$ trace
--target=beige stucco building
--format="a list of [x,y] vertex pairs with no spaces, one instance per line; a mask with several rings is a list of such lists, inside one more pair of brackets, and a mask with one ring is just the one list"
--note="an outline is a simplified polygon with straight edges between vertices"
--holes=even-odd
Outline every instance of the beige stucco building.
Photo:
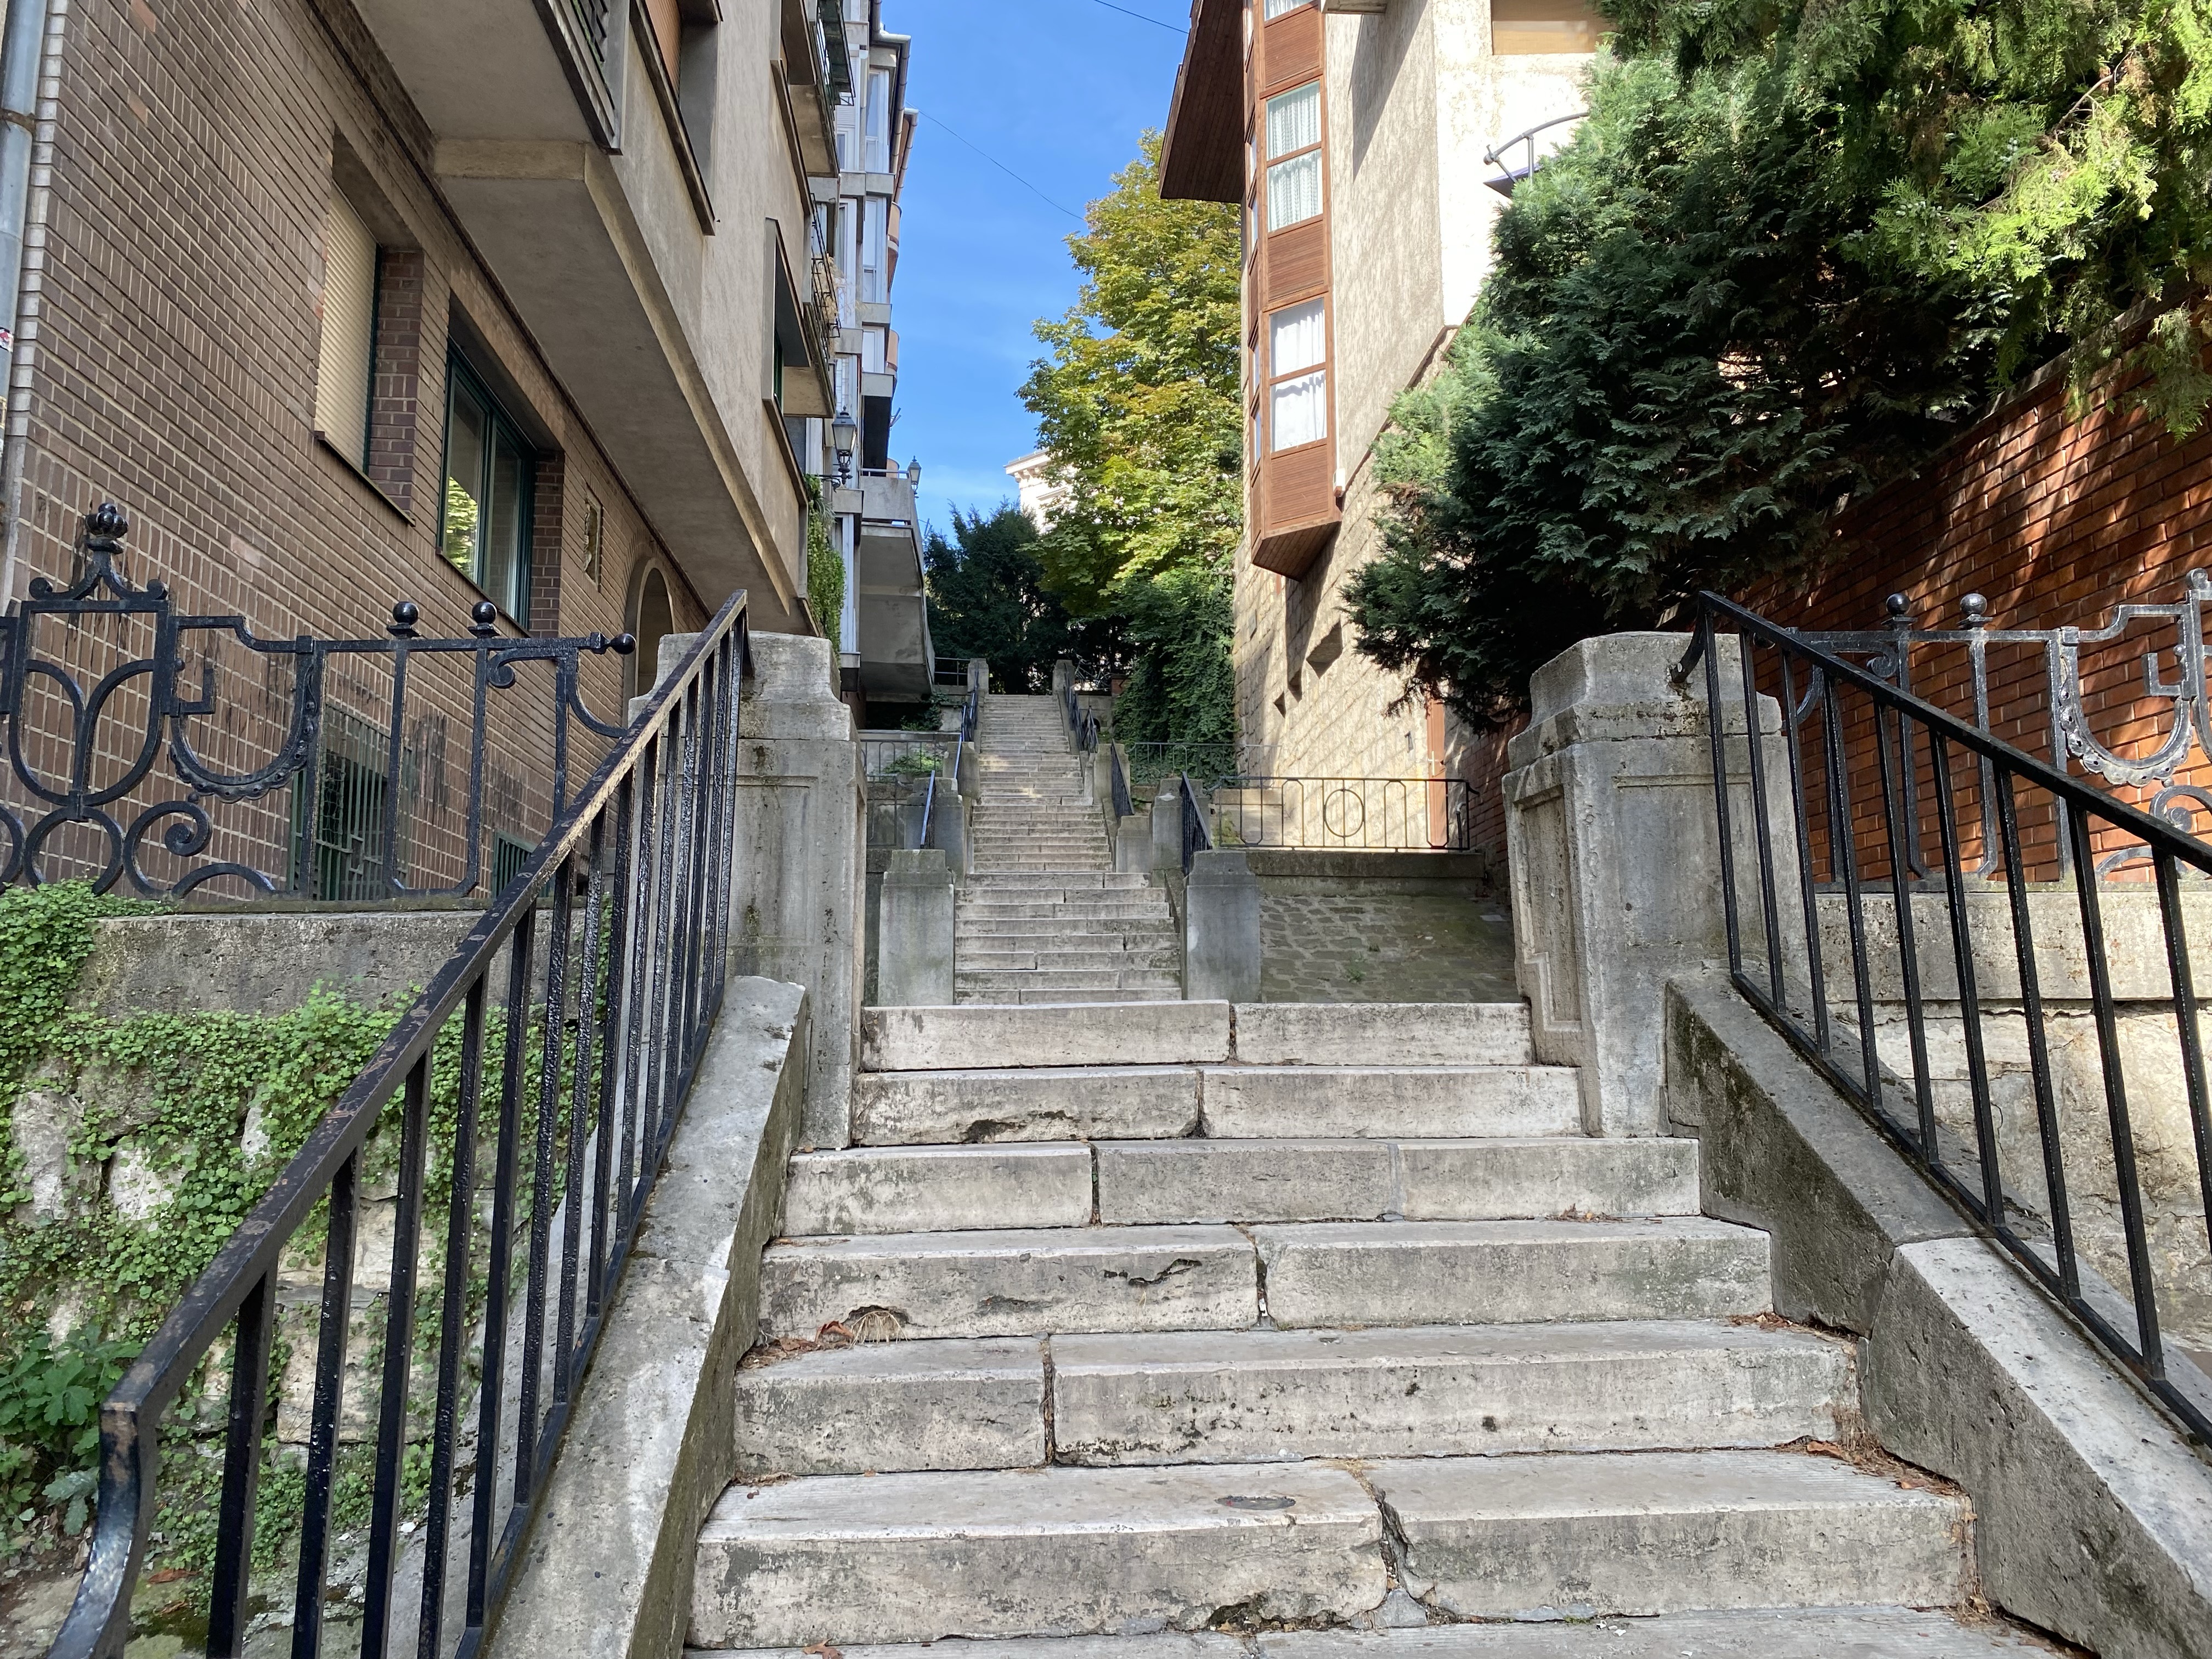
[[1571,132],[1601,25],[1577,0],[1196,0],[1162,159],[1164,195],[1241,203],[1244,214],[1247,528],[1235,575],[1238,732],[1255,767],[1291,777],[1431,777],[1467,769],[1467,743],[1439,706],[1407,701],[1405,685],[1358,656],[1342,600],[1346,579],[1380,551],[1374,449],[1398,394],[1432,374],[1480,289],[1507,182]]

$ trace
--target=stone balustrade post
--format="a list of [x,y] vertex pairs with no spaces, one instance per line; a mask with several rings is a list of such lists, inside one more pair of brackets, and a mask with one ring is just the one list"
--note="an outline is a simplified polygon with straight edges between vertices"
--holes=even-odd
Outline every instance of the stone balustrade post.
[[1196,854],[1183,893],[1184,991],[1186,1000],[1252,1003],[1260,1000],[1261,963],[1261,902],[1258,881],[1243,851],[1206,850]]
[[932,848],[892,853],[878,895],[878,1002],[882,1006],[946,1006],[954,1001],[955,893],[951,866],[944,850]]

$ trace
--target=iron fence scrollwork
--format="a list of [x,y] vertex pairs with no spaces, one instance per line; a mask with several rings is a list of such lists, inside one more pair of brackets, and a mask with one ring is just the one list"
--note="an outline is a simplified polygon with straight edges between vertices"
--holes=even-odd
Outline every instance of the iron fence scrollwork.
[[[161,580],[132,585],[118,568],[129,521],[112,502],[86,517],[77,578],[64,588],[43,577],[0,623],[0,712],[10,774],[28,799],[21,814],[0,799],[0,885],[83,876],[102,892],[124,883],[139,895],[183,897],[211,883],[230,882],[252,894],[316,896],[332,774],[347,769],[356,839],[374,832],[376,851],[356,854],[338,898],[460,897],[483,881],[488,759],[493,751],[492,708],[527,664],[550,668],[550,818],[566,808],[574,727],[612,741],[627,726],[595,716],[581,698],[579,666],[585,655],[632,653],[632,637],[504,638],[489,600],[476,605],[469,638],[423,638],[416,605],[395,604],[385,639],[261,639],[240,616],[180,613]],[[469,742],[462,866],[456,882],[410,885],[403,857],[402,777],[434,758],[415,752],[405,729],[410,679],[431,661],[466,668]],[[264,684],[291,670],[265,759],[228,771],[210,760],[195,721],[222,733],[216,655],[228,647],[264,665]],[[219,833],[210,805],[257,801],[289,787],[296,791],[288,848],[266,867],[237,856],[210,856]],[[390,687],[381,725],[331,702],[332,667],[379,663]],[[50,632],[67,629],[76,647],[91,643],[116,661],[88,685],[46,648]],[[147,803],[137,795],[165,760],[184,793]],[[74,826],[88,833],[96,850],[56,850],[56,841]],[[149,872],[144,859],[155,848],[183,867],[167,878]],[[190,684],[193,656],[200,667],[197,695]]]

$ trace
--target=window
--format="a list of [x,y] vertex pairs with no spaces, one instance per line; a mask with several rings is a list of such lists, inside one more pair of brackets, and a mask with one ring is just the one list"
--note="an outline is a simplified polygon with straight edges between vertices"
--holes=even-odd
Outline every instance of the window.
[[501,894],[519,878],[536,848],[503,831],[495,831],[492,847],[491,888],[495,895]]
[[603,586],[605,529],[605,509],[596,497],[586,491],[585,496],[584,565],[586,573],[596,586]]
[[1269,452],[1275,453],[1322,441],[1328,435],[1327,328],[1325,301],[1318,299],[1272,313],[1268,318]]
[[356,466],[367,465],[377,304],[379,252],[375,239],[361,216],[341,192],[331,190],[325,222],[324,276],[315,413],[315,428],[323,439]]
[[863,330],[863,368],[866,372],[880,374],[889,372],[888,329],[871,326]]
[[860,298],[864,302],[882,303],[888,300],[888,286],[886,247],[888,231],[888,200],[881,197],[868,197],[864,203],[860,243]]
[[1266,0],[1264,19],[1269,21],[1313,3],[1311,0]]
[[392,874],[404,875],[408,829],[405,791],[401,791],[394,826],[398,857],[387,857],[384,823],[389,762],[388,735],[382,728],[342,708],[327,708],[317,738],[312,805],[306,793],[307,775],[295,777],[292,787],[295,860],[302,878],[301,896],[328,901],[380,901],[389,898]]
[[888,173],[890,169],[889,106],[891,76],[888,70],[870,70],[866,78],[862,152],[864,170],[872,173]]
[[1492,0],[1492,51],[1495,55],[1587,54],[1595,52],[1606,25],[1583,0]]
[[1267,100],[1266,115],[1267,222],[1270,231],[1279,231],[1318,216],[1322,212],[1321,88],[1317,82]]
[[530,533],[534,480],[533,454],[515,426],[461,358],[449,357],[444,494],[440,541],[443,554],[514,619],[527,618],[530,586]]

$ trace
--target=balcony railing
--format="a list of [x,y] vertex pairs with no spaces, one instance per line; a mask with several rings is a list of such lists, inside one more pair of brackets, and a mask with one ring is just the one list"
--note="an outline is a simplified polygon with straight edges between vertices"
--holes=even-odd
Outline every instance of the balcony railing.
[[561,52],[564,70],[597,128],[600,142],[611,147],[619,143],[619,107],[608,73],[610,40],[621,19],[615,0],[557,0],[548,18],[549,27]]
[[[1585,119],[1589,112],[1580,111],[1542,122],[1503,141],[1484,154],[1484,164],[1498,169],[1498,176],[1484,180],[1489,187],[1510,198],[1517,185],[1534,174],[1544,159],[1537,149],[1537,135],[1558,127]],[[1514,154],[1516,146],[1521,147],[1517,156]]]

